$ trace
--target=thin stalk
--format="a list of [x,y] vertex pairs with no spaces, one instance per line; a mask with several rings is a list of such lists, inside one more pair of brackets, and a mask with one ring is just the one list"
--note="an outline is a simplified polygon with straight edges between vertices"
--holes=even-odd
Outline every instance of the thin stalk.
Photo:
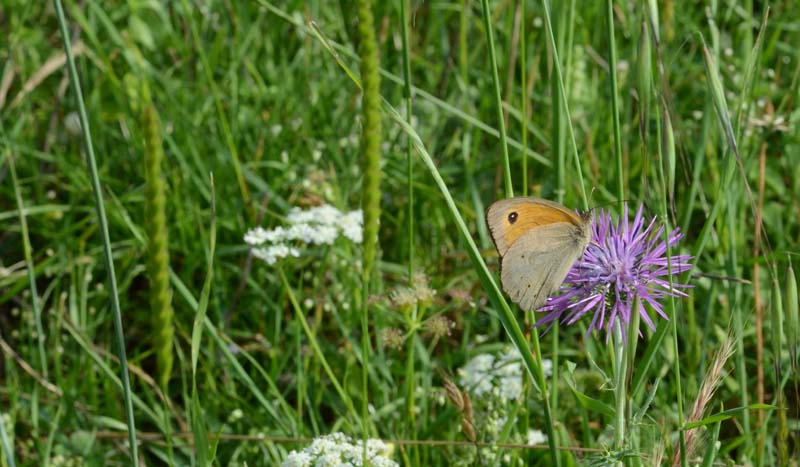
[[105,265],[107,271],[109,284],[109,296],[114,324],[119,357],[130,452],[132,466],[138,467],[138,448],[132,398],[125,347],[124,334],[113,259],[113,255],[100,182],[88,119],[71,45],[69,34],[61,0],[53,0],[57,15],[60,30],[66,55],[70,79],[77,103],[87,161],[94,195],[99,224],[99,229],[102,236]]
[[500,87],[492,25],[490,8],[487,0],[481,0],[482,16],[488,44],[488,50],[491,68],[498,123],[498,127],[503,158],[503,165],[505,188],[505,194],[507,198],[513,197],[513,186],[511,175],[508,146],[506,138],[506,130],[504,120],[503,106]]
[[[36,283],[35,268],[32,256],[30,240],[22,195],[15,167],[14,159],[10,152],[10,148],[7,144],[6,151],[6,156],[11,174],[19,216],[23,246],[23,251],[27,269],[27,274],[28,278],[35,324],[37,347],[40,363],[40,370],[44,379],[48,380],[48,373],[46,353],[44,348],[45,340],[41,317],[41,305]],[[4,132],[0,123],[0,134]]]
[[[416,439],[415,390],[415,367],[414,363],[415,355],[417,322],[418,316],[418,306],[414,305],[412,311],[412,324],[407,341],[406,382],[406,408],[408,417],[407,424],[408,433],[412,439]],[[407,123],[411,126],[413,113],[411,83],[410,56],[408,25],[408,0],[399,0],[400,6],[403,60],[404,93]],[[407,216],[408,256],[408,280],[411,285],[414,269],[414,199],[413,176],[413,150],[410,140],[406,135],[407,181],[407,193],[408,199]],[[420,465],[419,451],[418,447],[413,445],[412,450],[416,465]]]
[[520,80],[521,110],[522,117],[521,120],[521,143],[523,148],[522,153],[522,196],[528,196],[528,166],[527,145],[527,124],[528,120],[527,101],[527,78],[526,47],[526,31],[525,0],[520,0],[520,14],[521,18],[520,25],[520,56],[521,76]]
[[[318,359],[323,370],[329,378],[335,390],[348,410],[353,416],[357,416],[357,412],[353,403],[350,397],[341,384],[327,360],[314,331],[310,327],[303,311],[286,276],[281,267],[279,266],[278,271],[283,286],[297,319],[306,335],[313,352]],[[361,358],[366,362],[366,354]]]
[[[680,357],[677,328],[677,315],[674,296],[670,295],[669,300],[668,313],[671,331],[673,352],[673,370],[675,381],[675,390],[677,402],[678,422],[679,430],[678,434],[681,464],[682,467],[687,467],[685,433],[683,428],[684,421],[683,395],[680,368]],[[661,191],[660,202],[661,214],[665,227],[662,234],[666,245],[667,252],[667,264],[669,288],[673,290],[672,257],[672,248],[669,241],[670,224],[667,203],[667,184],[662,161],[664,157],[664,148],[660,143],[657,147],[659,159],[657,170]],[[656,116],[658,120],[657,128],[659,141],[661,141],[661,112],[657,112]],[[663,100],[662,105],[666,106]]]
[[584,181],[574,130],[572,125],[564,82],[564,78],[553,32],[549,4],[548,0],[543,0],[543,4],[545,13],[545,21],[548,38],[553,54],[553,58],[559,92],[567,122],[567,127],[571,142],[581,196],[584,210],[589,210],[589,204]]
[[[628,360],[627,347],[624,340],[621,324],[621,317],[617,317],[614,322],[613,331],[615,370],[615,387],[614,392],[616,408],[614,421],[615,425],[615,448],[619,453],[624,449],[626,426],[626,400],[627,366]],[[617,464],[622,466],[622,460]]]
[[619,116],[619,108],[617,90],[617,60],[614,29],[613,0],[606,0],[607,24],[607,31],[609,43],[610,94],[612,111],[615,146],[614,144],[618,183],[617,184],[617,190],[618,202],[621,206],[625,199],[624,184],[624,176],[622,156],[621,134]]

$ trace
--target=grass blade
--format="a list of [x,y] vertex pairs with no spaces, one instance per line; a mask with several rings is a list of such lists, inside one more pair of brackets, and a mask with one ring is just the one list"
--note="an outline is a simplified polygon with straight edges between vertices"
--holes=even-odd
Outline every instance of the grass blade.
[[513,184],[511,175],[508,146],[506,139],[506,132],[505,123],[499,78],[493,32],[493,28],[488,0],[481,0],[483,22],[488,46],[488,52],[489,56],[497,117],[497,123],[499,131],[500,139],[505,187],[505,196],[509,198],[513,197]]
[[17,465],[15,463],[14,452],[5,429],[5,417],[3,412],[0,412],[0,442],[2,446],[6,461],[9,467],[14,467]]
[[213,269],[216,241],[216,207],[214,189],[214,180],[213,173],[210,177],[211,201],[211,216],[209,232],[209,249],[206,275],[201,293],[199,302],[196,307],[196,312],[192,330],[191,341],[191,363],[193,382],[195,378],[202,336],[203,324],[206,319],[206,313],[209,299],[213,276]]
[[[10,152],[10,148],[6,146],[6,156],[11,174],[20,222],[24,256],[25,260],[33,310],[36,333],[37,348],[39,356],[40,370],[44,379],[48,380],[48,371],[46,354],[44,345],[46,340],[42,324],[41,313],[41,305],[36,283],[35,268],[32,256],[30,239],[22,196],[13,157]],[[0,126],[0,133],[4,133],[1,124]]]
[[120,362],[120,369],[130,448],[131,466],[138,467],[139,462],[132,393],[127,365],[123,327],[110,237],[92,139],[89,123],[77,70],[71,48],[70,36],[62,5],[61,0],[53,0],[57,15],[61,35],[67,59],[69,74],[77,104],[86,155],[95,202],[102,240],[109,285],[109,295],[114,322],[115,334]]
[[501,312],[497,314],[509,337],[521,355],[532,384],[538,389],[544,409],[548,441],[551,455],[558,465],[560,457],[558,453],[554,422],[551,417],[551,410],[543,368],[541,364],[541,353],[537,331],[531,332],[534,349],[530,348],[516,318],[480,254],[479,250],[464,221],[447,186],[432,159],[418,135],[389,104],[384,103],[384,107],[389,115],[410,137],[415,148],[425,164],[444,198],[457,229],[462,238],[467,244],[467,252],[481,282],[495,308]]
[[622,157],[622,146],[619,113],[617,74],[617,57],[614,25],[613,0],[606,0],[607,37],[609,42],[609,48],[610,96],[613,122],[614,140],[614,154],[616,162],[617,176],[617,200],[621,207],[625,199],[623,162]]

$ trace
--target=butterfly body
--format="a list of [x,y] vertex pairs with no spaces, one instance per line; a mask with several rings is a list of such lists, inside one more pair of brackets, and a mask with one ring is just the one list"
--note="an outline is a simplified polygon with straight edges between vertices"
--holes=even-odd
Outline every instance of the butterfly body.
[[591,239],[591,212],[581,216],[557,203],[533,197],[518,197],[497,201],[490,206],[487,213],[487,223],[500,257],[502,287],[514,302],[519,304],[522,309],[528,311],[537,309],[546,303],[547,298],[560,286],[573,264],[580,258]]

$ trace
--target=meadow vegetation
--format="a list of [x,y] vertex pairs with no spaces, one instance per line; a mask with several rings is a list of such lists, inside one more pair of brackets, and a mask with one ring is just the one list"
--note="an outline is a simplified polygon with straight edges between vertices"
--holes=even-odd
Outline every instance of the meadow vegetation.
[[[0,466],[157,465],[358,465],[367,456],[371,466],[521,465],[796,465],[800,447],[797,266],[800,241],[800,49],[800,13],[794,1],[481,1],[153,0],[40,2],[0,0]],[[621,327],[591,323],[593,309],[575,323],[534,326],[545,314],[519,311],[500,290],[498,259],[484,215],[492,201],[516,195],[540,196],[576,209],[607,213],[604,222],[628,225],[638,210],[664,242],[674,230],[684,235],[664,247],[663,285],[686,284],[685,297],[664,295],[644,306],[653,327],[636,313]],[[341,463],[311,464],[328,453]]]

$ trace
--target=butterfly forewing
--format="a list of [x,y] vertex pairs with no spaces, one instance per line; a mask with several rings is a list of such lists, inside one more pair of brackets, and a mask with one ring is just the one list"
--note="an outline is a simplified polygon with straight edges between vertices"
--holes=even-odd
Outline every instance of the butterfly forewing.
[[558,223],[564,223],[579,226],[582,222],[581,218],[571,211],[556,203],[546,200],[529,197],[518,197],[497,201],[491,205],[487,214],[487,223],[499,255],[504,256],[509,248],[521,237],[533,229],[539,228]]

